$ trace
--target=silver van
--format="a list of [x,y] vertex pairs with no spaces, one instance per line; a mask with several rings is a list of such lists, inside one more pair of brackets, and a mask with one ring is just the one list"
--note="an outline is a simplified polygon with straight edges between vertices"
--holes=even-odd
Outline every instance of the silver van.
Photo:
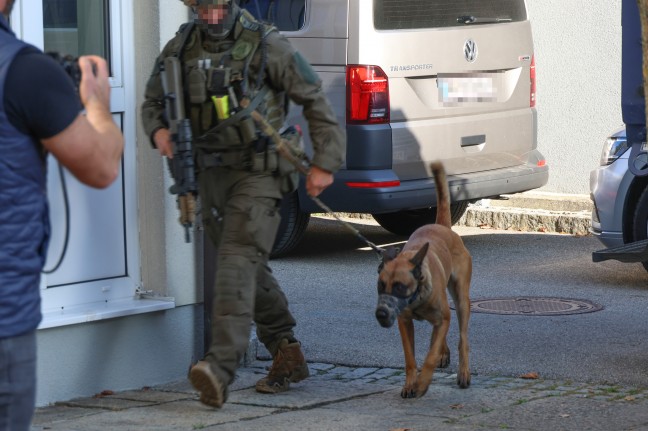
[[[537,149],[537,131],[535,67],[531,27],[524,0],[254,0],[240,0],[241,5],[258,17],[274,23],[310,62],[318,73],[347,138],[345,167],[335,176],[335,183],[319,197],[336,212],[370,213],[381,226],[396,234],[407,235],[420,226],[434,221],[436,198],[429,162],[439,159],[444,162],[450,185],[454,224],[460,219],[470,201],[539,188],[548,182],[548,169],[544,157]],[[283,201],[283,220],[275,244],[274,257],[290,251],[302,237],[311,213],[322,212],[301,188]],[[307,128],[298,106],[293,106],[288,115],[289,124],[300,124],[305,132],[305,145],[309,147]]]

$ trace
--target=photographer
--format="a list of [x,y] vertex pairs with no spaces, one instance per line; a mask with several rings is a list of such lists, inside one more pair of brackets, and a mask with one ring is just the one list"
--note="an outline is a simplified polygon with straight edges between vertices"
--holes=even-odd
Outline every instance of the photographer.
[[17,39],[9,27],[7,20],[15,0],[0,0],[0,147],[2,151],[0,185],[0,299],[0,430],[29,430],[34,409],[36,380],[36,329],[41,320],[39,287],[40,275],[46,258],[50,227],[46,191],[46,153],[50,153],[80,181],[91,186],[101,188],[109,186],[118,175],[124,140],[109,111],[110,90],[106,61],[99,57],[89,56],[79,59],[82,76],[77,95],[71,79],[57,63],[37,49]]

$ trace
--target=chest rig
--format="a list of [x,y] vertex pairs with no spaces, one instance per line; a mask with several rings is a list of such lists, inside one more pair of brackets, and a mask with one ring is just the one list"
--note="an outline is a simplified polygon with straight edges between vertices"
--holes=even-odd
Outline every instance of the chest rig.
[[265,38],[274,28],[257,22],[247,11],[242,11],[233,30],[233,38],[215,40],[195,28],[182,30],[188,32],[184,49],[179,56],[182,61],[187,108],[191,122],[197,156],[217,153],[222,165],[253,164],[254,154],[268,151],[268,141],[260,132],[250,114],[254,110],[262,113],[277,130],[282,126],[285,116],[285,96],[272,90],[265,82],[267,53]]

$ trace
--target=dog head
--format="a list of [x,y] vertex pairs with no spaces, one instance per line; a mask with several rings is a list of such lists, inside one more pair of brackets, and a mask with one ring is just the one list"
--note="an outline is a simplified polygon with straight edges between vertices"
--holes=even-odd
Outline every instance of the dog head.
[[378,287],[378,302],[375,315],[380,325],[387,328],[392,326],[398,315],[417,298],[420,288],[420,283],[422,279],[422,266],[430,244],[427,243],[415,253],[410,251],[401,253],[398,248],[390,247],[383,253],[382,261],[379,267]]

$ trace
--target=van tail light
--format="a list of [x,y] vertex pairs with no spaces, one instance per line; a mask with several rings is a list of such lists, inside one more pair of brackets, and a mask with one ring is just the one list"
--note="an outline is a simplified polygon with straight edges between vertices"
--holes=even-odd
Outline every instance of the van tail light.
[[347,124],[374,124],[389,123],[390,119],[389,94],[388,78],[384,71],[378,66],[366,65],[348,65],[346,71],[347,105]]
[[533,56],[531,60],[530,71],[530,107],[535,107],[536,105],[536,77],[535,60],[535,56]]

